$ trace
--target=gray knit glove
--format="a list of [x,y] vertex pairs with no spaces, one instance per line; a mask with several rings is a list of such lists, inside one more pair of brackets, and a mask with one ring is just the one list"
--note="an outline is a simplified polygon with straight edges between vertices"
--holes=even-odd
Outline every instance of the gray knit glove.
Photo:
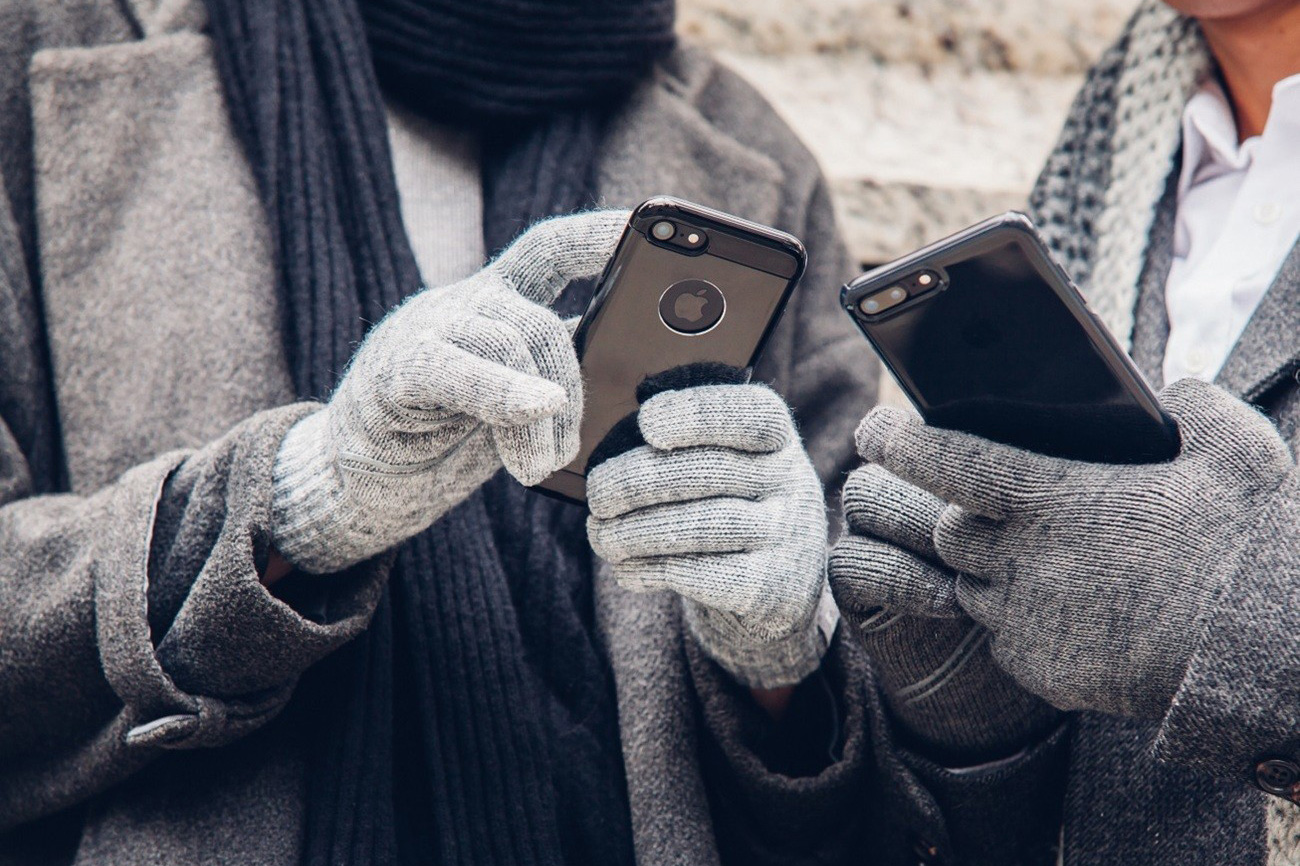
[[1146,465],[1108,465],[1049,458],[960,433],[928,427],[908,413],[877,408],[864,422],[861,437],[865,457],[951,502],[934,529],[935,550],[958,573],[957,596],[962,606],[993,634],[993,657],[1026,688],[1063,709],[1087,709],[1146,719],[1162,718],[1177,690],[1214,601],[1235,572],[1262,514],[1270,507],[1295,460],[1268,419],[1220,389],[1195,380],[1181,380],[1162,393],[1162,404],[1179,423],[1182,451],[1172,462]]
[[1020,687],[991,659],[988,632],[965,615],[956,598],[957,575],[940,561],[933,544],[933,532],[947,503],[872,464],[851,473],[842,492],[846,530],[832,551],[829,564],[830,584],[839,607],[872,659],[883,695],[894,719],[928,756],[949,765],[968,765],[1006,757],[1048,730],[1058,715],[1052,707]]
[[610,257],[628,219],[626,211],[600,211],[546,221],[529,230],[482,271],[458,283],[417,293],[389,314],[367,335],[327,407],[294,425],[284,441],[274,468],[273,545],[299,569],[316,573],[335,572],[387,550],[428,527],[493,475],[502,465],[523,484],[534,484],[571,461],[578,451],[582,403],[582,378],[568,328],[546,307],[572,280],[599,275]]
[[683,598],[686,625],[707,654],[739,681],[754,688],[773,688],[799,682],[818,668],[838,618],[825,578],[827,524],[822,487],[802,446],[787,406],[775,392],[761,385],[705,385],[661,392],[643,403],[636,421],[646,444],[601,463],[588,473],[589,538],[594,550],[612,565],[618,584],[633,591],[672,590]]

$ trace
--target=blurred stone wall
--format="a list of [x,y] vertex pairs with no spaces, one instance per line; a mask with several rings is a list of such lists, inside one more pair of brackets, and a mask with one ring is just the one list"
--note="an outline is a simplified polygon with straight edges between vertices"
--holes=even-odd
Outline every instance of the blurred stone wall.
[[1120,31],[1136,0],[689,0],[679,0],[680,32],[690,40],[706,46],[756,85],[809,144],[830,179],[849,245],[863,264],[881,263],[992,214],[1021,205],[1054,140],[1085,69]]

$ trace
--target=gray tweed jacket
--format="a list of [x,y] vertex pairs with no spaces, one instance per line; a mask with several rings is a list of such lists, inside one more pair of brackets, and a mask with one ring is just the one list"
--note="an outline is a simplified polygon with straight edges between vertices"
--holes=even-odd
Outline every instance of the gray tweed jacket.
[[[323,620],[309,620],[261,588],[255,573],[266,532],[271,464],[281,436],[309,405],[293,405],[280,342],[264,220],[248,166],[230,129],[198,0],[3,0],[0,4],[0,232],[0,751],[0,864],[296,863],[302,823],[303,745],[283,714],[300,673],[365,627],[385,575],[374,565],[320,580]],[[613,122],[601,156],[600,189],[608,204],[629,207],[653,194],[671,193],[776,225],[805,239],[812,265],[759,371],[791,399],[814,462],[829,483],[852,464],[852,428],[874,399],[876,366],[838,308],[838,286],[848,270],[821,175],[807,151],[747,84],[701,55],[685,49],[667,59]],[[707,863],[719,860],[699,748],[730,736],[691,709],[725,682],[691,674],[677,606],[671,598],[625,595],[603,576],[597,588],[598,615],[615,672],[637,855],[641,863]],[[165,634],[150,633],[148,588],[150,571],[178,560],[200,575]],[[796,782],[772,772],[734,743],[745,784],[779,798]],[[154,525],[163,496],[174,498],[180,525]]]
[[[1013,843],[1033,839],[1042,864],[1060,857],[1066,866],[1101,864],[1292,864],[1300,862],[1300,809],[1285,797],[1266,795],[1257,784],[1259,763],[1274,758],[1295,769],[1290,785],[1300,780],[1300,492],[1294,480],[1284,485],[1282,508],[1257,530],[1254,554],[1209,614],[1183,682],[1165,719],[1149,724],[1085,713],[1017,759],[957,774],[891,745],[887,724],[877,724],[878,759],[896,786],[889,802],[920,843],[921,860],[986,864],[1011,864]],[[1154,0],[1144,0],[1125,34],[1090,74],[1031,200],[1037,220],[1098,314],[1107,320],[1157,386],[1168,329],[1163,290],[1172,258],[1181,111],[1190,90],[1213,68],[1197,26]],[[1292,251],[1218,376],[1217,384],[1268,413],[1294,452],[1300,448],[1300,246]],[[1300,800],[1300,784],[1289,797]]]

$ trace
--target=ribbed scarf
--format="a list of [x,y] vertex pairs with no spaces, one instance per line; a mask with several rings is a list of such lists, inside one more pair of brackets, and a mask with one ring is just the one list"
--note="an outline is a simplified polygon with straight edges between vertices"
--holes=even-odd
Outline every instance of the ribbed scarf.
[[[402,547],[386,594],[367,633],[307,676],[293,707],[311,743],[304,863],[334,866],[395,863],[484,864],[631,863],[630,830],[610,672],[593,638],[590,561],[581,511],[540,497],[501,474],[440,522]],[[441,120],[472,118],[484,133],[484,232],[487,249],[497,251],[533,220],[590,204],[603,121],[614,103],[672,43],[672,0],[472,0],[207,0],[218,65],[234,125],[249,156],[271,224],[286,351],[299,396],[328,397],[367,327],[421,284],[401,221],[380,90]],[[561,311],[580,311],[586,296],[568,291]]]

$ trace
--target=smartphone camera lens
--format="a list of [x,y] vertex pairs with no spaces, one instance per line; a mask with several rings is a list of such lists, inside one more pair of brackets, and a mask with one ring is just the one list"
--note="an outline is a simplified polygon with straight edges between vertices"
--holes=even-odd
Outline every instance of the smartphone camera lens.
[[676,227],[672,222],[664,220],[654,223],[651,229],[651,233],[654,238],[660,241],[668,241],[672,239],[676,233]]
[[862,300],[859,304],[860,311],[868,315],[878,314],[900,304],[908,298],[908,292],[901,286],[894,286],[874,294]]

